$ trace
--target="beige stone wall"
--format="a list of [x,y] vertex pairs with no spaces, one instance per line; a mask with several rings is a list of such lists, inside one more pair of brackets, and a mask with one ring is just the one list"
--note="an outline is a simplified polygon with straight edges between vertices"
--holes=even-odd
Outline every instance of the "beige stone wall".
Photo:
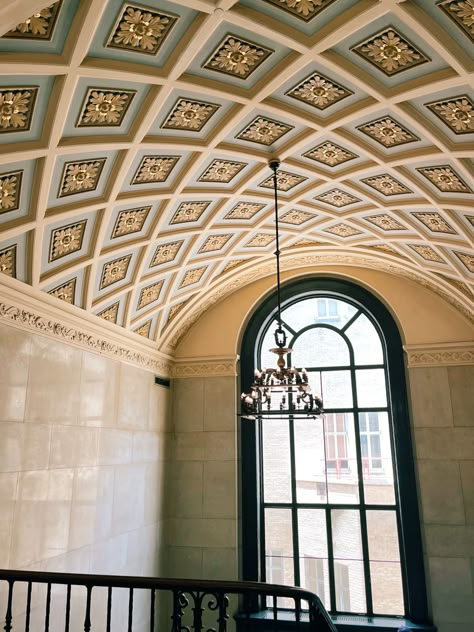
[[0,323],[0,567],[56,571],[152,575],[159,574],[162,548],[165,445],[169,391],[154,384],[153,373],[31,333]]
[[415,449],[416,466],[419,479],[419,494],[421,501],[421,517],[426,559],[427,579],[434,620],[440,632],[471,632],[474,628],[474,366],[438,366],[414,368],[409,369],[409,381]]
[[167,537],[168,551],[167,575],[176,577],[218,579],[236,579],[238,554],[237,521],[237,422],[235,414],[236,389],[236,378],[231,376],[177,378],[173,382],[173,425],[174,429],[173,444],[170,456],[173,462],[169,472]]

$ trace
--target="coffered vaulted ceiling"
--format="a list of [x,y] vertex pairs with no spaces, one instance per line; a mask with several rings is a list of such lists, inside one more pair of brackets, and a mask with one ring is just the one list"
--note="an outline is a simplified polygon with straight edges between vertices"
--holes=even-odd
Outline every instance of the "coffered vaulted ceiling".
[[0,40],[0,272],[67,302],[171,349],[183,334],[183,322],[189,324],[213,302],[258,277],[271,273],[274,266],[274,207],[268,158],[279,157],[280,232],[283,268],[322,262],[370,266],[417,279],[440,293],[472,318],[474,282],[474,0],[454,1],[412,0],[199,0],[128,2],[121,0],[64,0],[54,3],[23,0],[0,10],[3,26],[10,29]]

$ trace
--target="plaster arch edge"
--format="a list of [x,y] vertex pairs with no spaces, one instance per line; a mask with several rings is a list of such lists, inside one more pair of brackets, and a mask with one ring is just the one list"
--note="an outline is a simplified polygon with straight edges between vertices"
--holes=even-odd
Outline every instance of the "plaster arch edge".
[[[433,355],[432,345],[450,348],[460,346],[464,349],[472,347],[472,358],[474,362],[474,311],[472,305],[458,293],[453,293],[450,284],[428,278],[393,261],[382,261],[374,257],[359,259],[332,256],[322,260],[321,256],[288,257],[282,267],[282,284],[310,275],[347,279],[367,289],[385,305],[396,321],[407,353],[413,347],[417,352],[416,358],[420,358],[420,352],[426,359],[425,347]],[[215,359],[218,364],[227,363],[227,375],[236,371],[230,367],[236,364],[243,332],[249,319],[262,300],[275,290],[274,266],[267,264],[251,271],[251,281],[245,273],[235,276],[231,287],[220,288],[218,300],[211,291],[202,303],[197,319],[191,314],[181,322],[179,338],[173,352],[176,371],[190,363]],[[462,357],[470,363],[471,353],[457,353],[450,358],[456,360]],[[224,327],[226,335],[221,334]]]

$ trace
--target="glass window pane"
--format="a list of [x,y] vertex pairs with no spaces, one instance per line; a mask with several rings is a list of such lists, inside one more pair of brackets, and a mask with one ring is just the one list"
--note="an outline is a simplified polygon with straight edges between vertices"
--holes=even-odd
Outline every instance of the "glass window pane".
[[396,562],[400,561],[399,543],[397,521],[395,511],[378,511],[367,511],[366,515],[369,551],[369,557],[371,561]]
[[355,612],[366,612],[365,586],[360,521],[360,513],[355,510],[332,510],[331,514],[334,561],[334,573],[336,593],[336,607],[338,611]]
[[404,614],[403,593],[400,562],[398,530],[395,511],[367,511],[367,525],[371,579],[374,613],[380,613],[398,615]]
[[291,355],[291,364],[299,368],[335,366],[346,366],[350,364],[349,349],[346,342],[342,336],[333,330],[322,327],[307,330],[292,343],[293,351]]
[[293,557],[293,536],[291,510],[283,508],[266,508],[264,513],[265,527],[265,553],[267,556],[288,557]]
[[266,582],[269,583],[287,585],[294,585],[294,567],[293,556],[282,556],[278,550],[270,551],[271,555],[265,555],[266,569]]
[[[369,504],[382,504],[391,505],[395,504],[395,496],[391,444],[388,415],[386,412],[368,413],[360,412],[359,417],[359,423],[365,502]],[[366,418],[377,416],[377,423],[370,422],[367,429]],[[370,427],[379,429],[377,431],[370,431]]]
[[354,322],[345,332],[349,338],[354,348],[354,356],[356,365],[377,364],[383,364],[383,353],[380,338],[378,333],[371,321],[364,315],[360,314]]
[[370,562],[370,570],[372,593],[373,609],[375,614],[394,615],[404,615],[404,611],[403,592],[401,576],[401,567],[399,562]]
[[314,419],[294,420],[295,454],[295,464],[296,484],[297,502],[304,503],[327,503],[324,458],[324,434],[322,418]]
[[313,390],[322,395],[324,409],[350,408],[353,404],[351,381],[351,376],[350,371],[322,371],[322,390],[319,386],[319,374],[309,373],[309,381]]
[[328,322],[337,327],[343,327],[357,311],[355,307],[343,301],[335,299],[317,298],[309,298],[298,302],[282,310],[282,317],[285,322],[296,331],[308,325],[317,323]]
[[380,437],[378,434],[372,434],[370,435],[370,439],[371,459],[373,460],[381,456]]
[[300,582],[301,586],[310,590],[318,595],[326,607],[330,608],[330,601],[327,540],[326,515],[325,510],[311,509],[298,509],[299,548],[300,556]]
[[358,510],[346,509],[336,509],[331,511],[333,547],[333,554],[335,559],[359,560],[363,560],[362,551],[360,519],[360,515]]
[[325,417],[326,461],[328,503],[359,503],[359,498],[358,476],[356,450],[354,422],[353,415],[348,413],[326,413]]
[[384,369],[362,369],[356,371],[357,394],[359,407],[385,407],[387,404],[385,378],[385,373]]
[[357,613],[366,612],[366,605],[365,582],[363,562],[348,560],[343,561],[335,560],[334,565],[334,572],[336,596],[336,609],[341,612],[355,612]]
[[369,427],[370,431],[378,431],[379,429],[379,418],[378,413],[372,412],[368,414],[369,422]]
[[298,509],[299,550],[301,556],[307,556],[315,558],[328,558],[327,544],[326,511],[321,509]]
[[316,594],[321,600],[326,609],[330,610],[330,596],[329,579],[328,560],[308,556],[300,557],[300,586]]
[[269,418],[262,418],[263,458],[264,498],[264,502],[291,502],[291,478],[290,455],[289,430],[289,421]]

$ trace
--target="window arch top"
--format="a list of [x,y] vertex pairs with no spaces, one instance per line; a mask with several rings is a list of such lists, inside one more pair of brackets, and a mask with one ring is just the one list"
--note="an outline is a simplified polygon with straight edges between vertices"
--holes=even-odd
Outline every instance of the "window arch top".
[[[245,578],[300,585],[316,592],[333,615],[346,614],[410,617],[422,622],[426,617],[426,601],[416,498],[413,492],[413,464],[407,411],[402,343],[394,319],[383,305],[365,289],[343,280],[315,278],[300,280],[282,287],[281,324],[287,335],[289,365],[306,369],[312,390],[323,397],[325,415],[309,421],[293,418],[291,413],[268,419],[263,412],[254,428],[253,422],[242,422],[244,542],[249,553],[243,560]],[[274,366],[276,299],[267,297],[249,323],[242,344],[242,385],[254,369]]]
[[[348,301],[329,297],[304,297],[283,308],[281,314],[283,328],[286,332],[289,346],[294,350],[289,359],[293,365],[301,368],[311,364],[319,366],[346,366],[352,363],[356,365],[381,365],[384,361],[383,349],[380,335],[375,326],[363,311]],[[269,324],[260,344],[262,366],[273,366],[274,356],[269,350],[275,346],[273,322]]]

